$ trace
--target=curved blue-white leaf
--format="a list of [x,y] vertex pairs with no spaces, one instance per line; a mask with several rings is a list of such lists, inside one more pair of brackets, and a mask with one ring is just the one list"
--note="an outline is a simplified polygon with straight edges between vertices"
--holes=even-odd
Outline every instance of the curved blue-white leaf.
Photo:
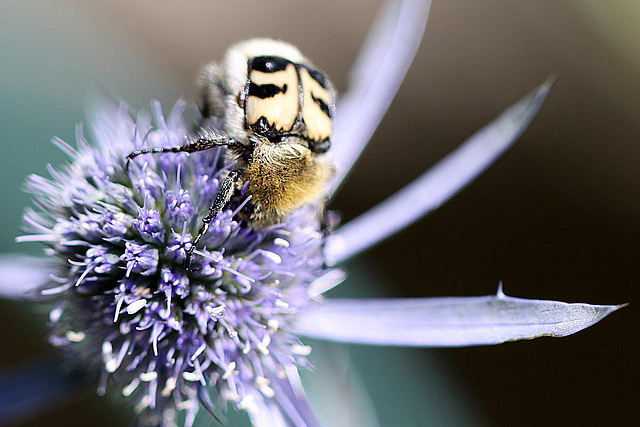
[[271,379],[271,387],[274,389],[278,404],[281,407],[289,426],[294,427],[321,427],[305,396],[304,392],[301,387],[297,391],[293,388],[291,382],[287,379],[282,379],[275,377]]
[[331,188],[329,194],[334,192],[346,176],[373,134],[400,86],[420,44],[429,12],[430,1],[420,0],[404,0],[395,2],[390,2],[386,5],[369,35],[350,74],[349,91],[342,96],[338,102],[332,135],[332,153],[336,168],[336,173],[330,184]]
[[0,425],[13,425],[25,422],[43,413],[69,401],[75,397],[80,382],[78,377],[60,371],[60,362],[53,360],[37,360],[5,368],[0,371]]
[[365,250],[407,226],[441,205],[456,194],[499,158],[520,136],[535,116],[551,87],[553,81],[549,80],[520,101],[506,110],[492,122],[474,134],[464,143],[411,183],[375,207],[337,229],[329,238],[325,252],[329,265],[337,264]]
[[11,254],[0,256],[0,297],[10,299],[34,300],[40,298],[40,294],[36,291],[48,282],[53,270],[46,260],[42,258]]
[[362,379],[362,367],[357,364],[361,361],[354,360],[344,346],[335,343],[321,342],[315,342],[311,344],[313,351],[313,364],[317,372],[302,372],[303,379],[312,401],[318,409],[323,426],[342,427],[382,427],[377,418],[375,405]]
[[288,423],[284,420],[283,415],[280,409],[274,401],[267,401],[261,400],[256,409],[252,411],[248,412],[253,427],[288,427]]
[[254,427],[321,427],[316,417],[308,403],[301,389],[296,392],[288,379],[282,379],[275,377],[270,379],[270,386],[274,394],[274,398],[263,397],[256,403],[256,407],[248,412]]
[[434,347],[451,347],[498,344],[503,342],[547,336],[563,337],[587,328],[622,306],[579,304],[509,297],[499,291],[496,295],[477,297],[456,297],[401,299],[329,299],[298,314],[294,326],[294,332],[313,338],[350,343],[380,345]]

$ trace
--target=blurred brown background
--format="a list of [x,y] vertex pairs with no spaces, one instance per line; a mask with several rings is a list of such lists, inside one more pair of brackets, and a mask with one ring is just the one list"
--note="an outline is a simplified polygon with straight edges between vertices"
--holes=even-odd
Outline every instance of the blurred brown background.
[[[634,425],[638,419],[639,355],[640,211],[640,3],[633,1],[435,1],[417,58],[376,135],[331,207],[341,211],[347,221],[395,192],[552,74],[559,77],[541,112],[515,147],[464,191],[433,214],[367,253],[389,286],[385,293],[396,296],[478,295],[492,293],[501,279],[507,294],[524,297],[607,304],[631,302],[630,306],[575,336],[490,347],[428,351],[442,358],[489,425]],[[269,36],[291,41],[332,77],[338,88],[344,92],[348,70],[380,6],[380,1],[272,1],[268,2],[160,1],[126,1],[92,2],[69,0],[41,4],[32,0],[3,2],[3,41],[8,43],[0,57],[2,74],[1,125],[8,130],[17,119],[25,122],[18,130],[5,131],[1,161],[4,217],[0,244],[3,251],[28,250],[12,243],[27,197],[16,192],[28,171],[43,173],[46,162],[61,164],[64,156],[47,146],[47,156],[39,157],[48,138],[56,134],[72,142],[73,123],[84,119],[82,111],[92,89],[103,88],[142,108],[150,97],[158,97],[169,107],[178,95],[192,100],[196,95],[193,82],[200,66],[213,58],[220,58],[229,44],[248,37]],[[3,340],[11,349],[0,354],[3,367],[42,350],[41,338],[21,332],[18,322],[20,306],[2,301]],[[78,413],[101,405],[91,399],[57,411],[59,420],[89,420]],[[28,425],[52,425],[40,420]]]

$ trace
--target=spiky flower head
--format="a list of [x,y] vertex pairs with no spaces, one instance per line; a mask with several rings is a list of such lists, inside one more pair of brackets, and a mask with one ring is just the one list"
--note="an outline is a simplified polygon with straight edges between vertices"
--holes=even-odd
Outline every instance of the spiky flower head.
[[94,123],[95,145],[89,144],[78,126],[77,148],[55,141],[71,158],[71,164],[57,170],[49,167],[50,179],[32,175],[25,186],[34,196],[35,209],[25,212],[28,239],[44,241],[48,253],[57,259],[57,273],[43,293],[57,302],[50,316],[50,342],[72,354],[80,365],[99,374],[99,393],[113,388],[128,398],[139,414],[142,425],[172,425],[177,411],[185,410],[187,426],[193,421],[200,405],[223,410],[229,403],[251,412],[274,396],[277,380],[297,381],[297,367],[309,365],[304,356],[310,351],[288,332],[288,317],[310,302],[306,287],[325,273],[316,211],[312,206],[295,211],[284,223],[256,232],[244,224],[240,210],[247,200],[242,193],[213,221],[198,249],[189,272],[183,268],[185,252],[213,200],[230,165],[224,163],[224,147],[194,154],[141,155],[126,171],[126,154],[143,147],[181,145],[190,130],[183,119],[185,103],[178,102],[166,120],[158,103],[154,104],[155,127],[148,115],[140,114],[135,121],[125,105],[102,112]]

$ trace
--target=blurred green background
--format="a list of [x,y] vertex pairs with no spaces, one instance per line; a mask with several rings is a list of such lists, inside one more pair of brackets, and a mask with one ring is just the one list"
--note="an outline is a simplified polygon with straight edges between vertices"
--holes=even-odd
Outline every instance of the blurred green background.
[[[347,221],[396,191],[553,73],[559,78],[541,112],[519,143],[485,174],[437,212],[367,253],[367,272],[375,265],[374,277],[363,277],[356,267],[340,294],[408,296],[475,295],[492,293],[501,279],[508,295],[605,304],[632,302],[628,307],[586,331],[564,339],[544,339],[492,347],[440,350],[414,350],[340,346],[353,355],[383,426],[473,425],[635,425],[639,417],[637,385],[640,381],[638,324],[640,232],[640,3],[633,1],[455,1],[435,1],[419,53],[396,99],[356,169],[332,204]],[[38,252],[37,245],[16,244],[22,210],[30,198],[19,190],[28,173],[46,174],[45,164],[59,165],[67,159],[48,142],[54,135],[73,143],[75,123],[85,120],[87,107],[106,92],[121,97],[136,109],[146,107],[152,98],[161,99],[167,110],[177,98],[195,99],[194,79],[201,64],[221,56],[231,43],[257,35],[290,40],[332,77],[339,90],[345,91],[347,72],[382,2],[360,0],[319,2],[284,0],[266,2],[164,1],[5,1],[0,2],[0,170],[2,218],[0,252]],[[0,301],[0,366],[7,366],[46,351],[41,328],[24,324],[26,304]],[[122,418],[107,417],[120,410],[101,398],[84,398],[26,425],[122,425]]]

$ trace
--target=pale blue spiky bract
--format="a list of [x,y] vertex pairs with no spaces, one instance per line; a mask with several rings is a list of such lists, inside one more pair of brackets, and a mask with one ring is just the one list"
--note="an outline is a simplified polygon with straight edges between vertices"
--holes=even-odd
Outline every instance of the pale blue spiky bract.
[[34,195],[35,209],[27,211],[24,220],[33,239],[45,241],[49,252],[59,260],[54,282],[42,292],[58,301],[51,315],[51,342],[69,352],[80,364],[99,375],[101,392],[112,388],[128,397],[145,424],[170,423],[177,410],[185,410],[191,420],[202,402],[215,408],[225,408],[227,402],[251,412],[262,400],[274,397],[271,382],[297,376],[297,367],[309,366],[304,356],[309,352],[288,330],[288,316],[310,303],[307,286],[330,271],[323,266],[322,241],[316,210],[312,206],[295,211],[284,223],[256,232],[244,224],[239,211],[247,199],[241,194],[216,218],[202,240],[193,262],[194,272],[183,269],[186,248],[217,193],[221,181],[229,166],[224,163],[223,148],[187,155],[174,153],[142,156],[125,171],[125,155],[140,147],[181,145],[189,132],[182,118],[185,103],[179,102],[166,120],[156,104],[155,126],[142,114],[135,123],[125,106],[102,113],[94,125],[96,146],[89,145],[79,133],[77,150],[58,140],[58,144],[71,156],[71,164],[60,170],[50,169],[52,179],[31,175],[25,188]]

